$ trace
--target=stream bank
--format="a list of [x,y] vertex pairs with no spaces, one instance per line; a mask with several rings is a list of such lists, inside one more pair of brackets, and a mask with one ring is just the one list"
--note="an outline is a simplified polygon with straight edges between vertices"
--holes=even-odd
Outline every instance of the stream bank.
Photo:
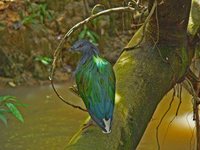
[[[24,1],[18,0],[8,1],[0,2],[0,46],[0,86],[4,87],[9,86],[13,87],[21,85],[37,85],[47,81],[50,73],[51,65],[54,51],[64,34],[74,25],[88,16],[95,3],[100,3],[104,4],[106,8],[121,6],[123,2],[116,0],[111,0],[113,2],[89,0],[86,4],[79,0],[75,1],[71,0],[60,0],[56,1],[46,0],[28,0]],[[131,23],[126,20],[133,17],[126,13],[122,14],[113,14],[111,17],[107,16],[101,17],[88,24],[81,29],[74,33],[68,42],[66,42],[62,49],[62,56],[57,64],[57,69],[55,73],[55,79],[57,82],[68,81],[73,72],[80,56],[69,52],[67,50],[73,42],[81,38],[86,38],[92,40],[97,43],[102,55],[106,58],[113,64],[114,64],[119,55],[120,52],[130,38],[136,28],[132,27]],[[83,36],[82,32],[86,32],[86,36]],[[123,25],[119,23],[124,22]]]

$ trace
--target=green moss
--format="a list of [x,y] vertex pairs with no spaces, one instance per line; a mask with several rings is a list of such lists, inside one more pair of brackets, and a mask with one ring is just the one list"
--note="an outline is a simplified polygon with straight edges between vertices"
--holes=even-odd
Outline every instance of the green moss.
[[181,52],[182,64],[180,75],[181,78],[185,73],[188,66],[189,60],[188,61],[188,56],[186,48],[181,48]]
[[[158,104],[162,98],[175,83],[173,80],[174,74],[178,77],[182,76],[187,68],[188,62],[188,58],[186,48],[182,44],[183,40],[182,35],[177,35],[176,38],[177,42],[175,49],[172,42],[172,47],[168,46],[165,41],[160,43],[164,43],[161,48],[159,44],[159,51],[155,49],[154,44],[151,39],[146,39],[142,41],[141,46],[130,51],[125,51],[120,57],[114,67],[115,72],[117,81],[116,87],[116,91],[120,99],[115,108],[113,124],[112,129],[112,133],[108,135],[102,134],[99,128],[95,127],[90,128],[85,131],[80,133],[77,137],[78,140],[75,143],[68,145],[67,150],[87,150],[91,149],[100,150],[131,150],[136,148]],[[137,45],[143,35],[142,32],[142,27],[133,37],[128,44],[127,47],[133,47]],[[169,56],[170,64],[162,60]],[[179,53],[181,57],[177,57],[175,51]],[[177,32],[181,34],[181,32]]]
[[190,34],[194,36],[197,32],[197,31],[200,26],[200,1],[198,0],[193,0],[192,3],[191,11],[190,13],[190,17],[188,25],[188,30]]

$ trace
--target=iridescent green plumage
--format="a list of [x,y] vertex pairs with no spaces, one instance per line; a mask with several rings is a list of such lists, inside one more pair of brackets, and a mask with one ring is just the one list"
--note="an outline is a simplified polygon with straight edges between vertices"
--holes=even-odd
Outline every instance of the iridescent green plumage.
[[112,116],[114,107],[115,91],[115,76],[113,71],[112,66],[109,62],[104,59],[99,57],[100,56],[93,56],[89,59],[82,65],[79,68],[76,72],[76,81],[79,93],[83,100],[92,118],[103,128],[105,123],[101,120],[105,118],[106,120],[111,119],[112,121]]
[[115,75],[112,66],[108,61],[104,59],[99,56],[97,48],[89,42],[82,41],[80,42],[75,43],[75,46],[83,51],[83,56],[76,70],[75,76],[76,78],[76,82],[79,94],[83,100],[88,111],[92,119],[102,128],[104,132],[109,133],[110,133],[110,131],[113,115],[114,106],[115,94]]

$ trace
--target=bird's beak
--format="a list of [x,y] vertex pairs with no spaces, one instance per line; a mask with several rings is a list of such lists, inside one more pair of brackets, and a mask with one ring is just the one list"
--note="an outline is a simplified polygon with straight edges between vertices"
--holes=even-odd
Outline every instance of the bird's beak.
[[74,50],[72,47],[67,50],[70,51],[70,52]]

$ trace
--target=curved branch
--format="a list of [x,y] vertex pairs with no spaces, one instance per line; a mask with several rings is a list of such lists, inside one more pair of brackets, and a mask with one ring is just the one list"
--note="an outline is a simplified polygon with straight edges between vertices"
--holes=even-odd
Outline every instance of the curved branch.
[[[173,0],[162,0],[163,3],[158,2],[158,15],[154,10],[154,13],[149,20],[146,27],[149,32],[146,32],[145,36],[145,40],[142,41],[141,46],[133,51],[124,51],[115,64],[114,69],[116,76],[116,100],[118,102],[115,108],[113,124],[112,129],[112,133],[106,136],[100,132],[99,128],[91,127],[84,131],[78,132],[70,142],[66,146],[66,150],[86,150],[90,149],[101,150],[125,150],[136,149],[137,146],[158,104],[162,98],[174,85],[182,76],[187,69],[188,61],[179,61],[179,57],[175,54],[180,52],[180,56],[188,57],[186,52],[187,48],[186,31],[185,25],[189,19],[190,1],[186,0],[180,1],[180,5],[177,5],[177,2]],[[129,47],[133,47],[141,38],[143,29],[141,27],[126,46]],[[161,54],[165,54],[165,57],[169,58],[170,65],[164,62],[156,49],[157,47],[151,37],[160,41],[156,44],[160,50]],[[183,17],[186,21],[182,24],[180,29],[176,24],[182,21]],[[157,36],[156,32],[158,32],[158,19],[159,21],[159,38]],[[180,16],[173,15],[178,12],[182,12]],[[165,30],[172,27],[172,25],[174,30]],[[174,46],[174,35],[176,35],[175,44]],[[168,14],[167,19],[162,16]],[[165,36],[167,31],[169,36],[170,37]],[[150,0],[153,5],[154,0]],[[164,41],[166,37],[168,41]],[[180,31],[175,34],[177,30]]]
[[[57,96],[65,103],[70,106],[75,107],[73,108],[77,108],[84,111],[88,111],[84,109],[79,106],[74,105],[69,102],[66,100],[61,96],[60,96],[58,92],[54,86],[54,82],[53,79],[54,73],[56,66],[56,62],[58,57],[60,53],[60,50],[66,39],[69,38],[72,33],[85,24],[94,19],[100,16],[109,14],[115,12],[133,11],[136,11],[136,9],[130,6],[130,5],[126,7],[120,7],[108,9],[95,14],[93,14],[89,17],[73,26],[64,36],[57,47],[54,53],[54,58],[52,64],[51,72],[49,78],[49,79],[51,82],[52,87]],[[141,9],[140,7],[139,9]]]
[[157,8],[157,0],[155,0],[153,5],[149,14],[145,20],[145,23],[144,21],[142,28],[141,26],[142,30],[142,35],[139,41],[138,40],[138,44],[137,42],[134,46],[129,47],[129,45],[123,49],[121,53],[120,52],[120,56],[124,51],[127,51],[132,50],[138,47],[141,43],[143,41],[145,32],[146,26],[153,14],[156,9],[157,12],[156,6]]

